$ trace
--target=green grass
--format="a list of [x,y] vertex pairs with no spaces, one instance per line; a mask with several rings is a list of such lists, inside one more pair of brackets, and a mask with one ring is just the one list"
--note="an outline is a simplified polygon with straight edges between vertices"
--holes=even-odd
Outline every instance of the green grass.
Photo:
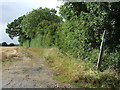
[[0,62],[3,64],[8,62],[12,62],[12,59],[6,59]]
[[84,61],[77,59],[73,58],[72,56],[68,56],[63,54],[56,48],[41,48],[39,49],[31,48],[31,50],[36,52],[39,56],[44,57],[44,58],[48,64],[54,71],[56,74],[57,75],[53,78],[56,80],[60,80],[58,81],[70,83],[77,86],[77,87],[84,88],[82,87],[97,88],[95,87],[104,88],[111,88],[120,87],[120,78],[119,74],[115,71],[110,69],[108,69],[102,72],[96,70],[96,68],[94,68],[90,65],[86,64]]
[[57,75],[52,79],[57,80],[64,83],[66,82],[71,83],[70,78],[63,76],[59,74],[60,75]]

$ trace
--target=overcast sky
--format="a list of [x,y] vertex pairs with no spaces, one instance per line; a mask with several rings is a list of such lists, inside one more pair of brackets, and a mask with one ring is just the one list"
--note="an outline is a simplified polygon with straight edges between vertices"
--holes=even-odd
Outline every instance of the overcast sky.
[[16,38],[12,40],[11,40],[7,34],[5,33],[5,29],[7,24],[10,23],[15,19],[27,13],[28,12],[34,10],[32,9],[36,9],[40,7],[56,8],[56,6],[59,6],[64,3],[56,0],[0,0],[0,43],[4,41],[8,43],[16,43],[17,45],[18,41],[17,38]]

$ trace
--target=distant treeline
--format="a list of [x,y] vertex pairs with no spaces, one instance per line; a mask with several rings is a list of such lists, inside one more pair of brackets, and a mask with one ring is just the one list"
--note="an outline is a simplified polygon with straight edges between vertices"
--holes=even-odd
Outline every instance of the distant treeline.
[[18,46],[18,44],[16,44],[12,43],[8,44],[5,42],[1,43],[0,42],[0,46]]

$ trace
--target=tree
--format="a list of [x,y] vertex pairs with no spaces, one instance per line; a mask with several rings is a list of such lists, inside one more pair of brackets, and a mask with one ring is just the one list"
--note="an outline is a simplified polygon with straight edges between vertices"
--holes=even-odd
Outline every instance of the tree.
[[[81,32],[82,36],[79,36],[84,38],[84,45],[87,46],[89,44],[91,48],[98,48],[100,46],[101,38],[102,34],[104,30],[107,30],[107,34],[106,37],[107,37],[106,41],[106,45],[109,49],[113,50],[119,47],[120,39],[119,41],[120,35],[119,37],[120,32],[119,27],[120,23],[119,19],[120,19],[119,15],[120,9],[120,3],[98,3],[100,2],[92,3],[87,3],[76,2],[72,3],[66,3],[62,6],[60,8],[60,13],[64,19],[68,20],[68,22],[72,20],[75,16],[76,17],[78,18],[75,20],[79,20],[79,24],[78,29],[79,27],[78,31]],[[74,25],[70,27],[73,28],[74,28]],[[74,23],[74,20],[73,21]],[[111,43],[112,42],[114,43]]]
[[[32,11],[28,14],[26,16],[23,20],[22,23],[23,28],[23,32],[25,33],[27,38],[29,38],[30,43],[32,38],[33,40],[36,36],[41,35],[41,37],[44,43],[46,42],[48,45],[52,45],[50,43],[54,42],[53,41],[52,35],[55,33],[56,29],[56,26],[59,25],[57,24],[61,22],[61,18],[56,15],[56,10],[54,9],[43,8],[45,9],[42,8],[40,8]],[[49,43],[49,44],[47,43],[48,41]]]
[[8,46],[8,45],[5,41],[4,43],[3,41],[2,46]]
[[14,43],[10,43],[9,46],[15,46],[15,44]]
[[119,2],[115,3],[110,3],[106,2],[102,3],[101,2],[89,3],[84,3],[85,8],[81,8],[81,2],[68,3],[68,2],[61,6],[60,9],[60,13],[62,18],[66,20],[62,24],[59,31],[58,32],[58,37],[57,44],[60,49],[66,53],[66,52],[72,55],[77,58],[87,61],[87,63],[96,63],[97,61],[98,55],[97,55],[99,51],[100,43],[102,39],[102,34],[105,29],[107,31],[106,35],[105,50],[102,64],[102,68],[105,69],[109,67],[113,67],[118,69],[119,70],[120,70],[118,64],[119,66],[120,48],[120,20],[119,22],[120,16],[119,18],[120,12],[120,4]]
[[[14,37],[20,37],[18,39],[21,45],[22,45],[25,40],[28,39],[24,32],[23,33],[22,26],[22,21],[24,17],[25,19],[25,15],[22,16],[16,19],[12,22],[8,24],[6,30],[6,34],[7,32],[9,36],[12,40]],[[24,38],[25,38],[25,39],[24,40]]]
[[65,20],[69,20],[73,17],[75,16],[79,16],[80,15],[82,11],[87,12],[88,12],[86,5],[84,2],[78,2],[80,3],[72,2],[66,2],[64,5],[60,6],[60,14]]
[[[47,21],[51,23],[59,23],[61,19],[56,15],[56,10],[55,9],[51,9],[45,8],[44,9],[40,8],[32,11],[27,15],[26,16],[23,20],[22,23],[23,27],[23,31],[25,32],[28,37],[33,38],[35,37],[37,33],[37,29],[40,22],[41,23],[43,21]],[[45,27],[43,26],[39,28]]]
[[15,36],[16,37],[20,35],[23,34],[22,31],[22,24],[21,23],[23,19],[25,16],[24,14],[23,16],[22,16],[17,19],[16,19],[12,22],[8,24],[6,30],[6,34],[7,32],[9,36],[12,40]]

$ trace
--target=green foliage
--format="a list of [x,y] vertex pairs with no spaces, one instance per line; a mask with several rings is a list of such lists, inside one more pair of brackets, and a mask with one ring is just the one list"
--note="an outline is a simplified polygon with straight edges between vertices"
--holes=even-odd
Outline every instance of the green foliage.
[[107,53],[107,51],[105,51],[105,53],[103,57],[103,60],[101,68],[107,69],[107,68],[116,70],[116,71],[120,72],[120,52],[116,51],[111,53]]
[[[64,51],[74,56],[75,57],[80,58],[89,63],[90,64],[92,63],[96,65],[98,56],[99,50],[98,50],[100,46],[102,34],[104,30],[107,30],[106,40],[105,47],[107,47],[108,51],[104,53],[105,55],[103,56],[102,67],[103,70],[109,67],[109,66],[112,67],[113,66],[119,69],[118,66],[115,65],[119,63],[119,57],[120,55],[119,50],[120,36],[117,34],[120,34],[120,28],[118,27],[119,23],[118,18],[120,10],[120,3],[100,3],[96,2],[98,3],[85,3],[81,4],[84,5],[84,8],[80,8],[80,6],[81,7],[80,3],[66,3],[62,6],[60,8],[60,13],[65,20],[60,29],[61,29],[58,33],[60,38],[59,39],[60,43],[58,43],[58,47]],[[76,14],[76,10],[80,12]],[[115,52],[115,50],[118,50],[118,53]],[[80,10],[76,9],[77,8],[79,8],[79,9]],[[73,7],[76,6],[78,7]],[[71,17],[68,16],[70,15]]]
[[43,46],[43,45],[42,41],[43,37],[39,35],[40,36],[36,36],[36,38],[32,39],[31,42],[31,47],[35,47],[38,48]]
[[[45,46],[50,46],[56,44],[54,43],[55,37],[55,32],[59,29],[57,29],[59,26],[60,21],[61,23],[61,18],[56,15],[56,10],[54,9],[43,8],[39,8],[39,9],[34,10],[27,14],[25,18],[24,18],[22,22],[23,30],[23,31],[28,39],[29,39],[29,46],[32,46],[32,42],[34,47],[35,46],[40,47],[39,46],[39,45],[42,46],[40,45]],[[38,44],[36,45],[34,43],[34,42],[38,42]],[[39,41],[38,39],[39,37]]]
[[[62,6],[60,8],[60,12],[64,19],[69,21],[71,22],[70,18],[71,19],[75,17],[79,18],[77,20],[80,22],[78,27],[80,28],[80,32],[85,36],[82,37],[86,37],[85,43],[90,44],[92,48],[98,48],[99,44],[100,45],[102,33],[103,33],[103,30],[107,30],[107,36],[106,44],[109,49],[113,50],[117,48],[120,42],[119,38],[120,38],[119,34],[120,34],[119,26],[118,28],[119,23],[118,19],[120,9],[120,3],[89,3],[79,3],[75,2],[77,3],[66,3]],[[76,15],[76,10],[79,11],[79,14]],[[66,18],[68,15],[68,14],[72,17],[68,18],[70,19]],[[73,14],[72,16],[70,12],[73,12]],[[70,26],[73,27],[74,29],[74,26]],[[79,7],[80,11],[78,9]],[[80,7],[82,6],[83,8]],[[74,19],[73,22],[74,24]],[[110,42],[112,41],[113,43]],[[74,7],[75,6],[77,7]]]
[[88,12],[86,6],[84,2],[78,2],[80,3],[72,2],[66,2],[68,3],[63,3],[65,4],[61,6],[60,9],[60,13],[62,17],[66,20],[70,20],[71,18],[75,16],[79,16],[81,12],[81,11]]
[[37,35],[42,34],[46,33],[45,32],[45,29],[47,34],[50,25],[55,23],[59,23],[61,20],[56,14],[56,10],[55,9],[51,9],[45,8],[44,9],[40,8],[35,10],[32,11],[28,14],[26,16],[23,20],[22,22],[23,30],[26,34],[28,36],[26,37],[33,38]]
[[[120,72],[120,60],[119,62],[120,56],[120,52],[117,51],[115,52],[108,53],[107,49],[106,51],[105,49],[103,56],[101,65],[101,69],[102,71],[108,69],[113,69],[117,71],[118,72]],[[87,65],[93,68],[96,68],[97,61],[98,57],[99,51],[98,49],[95,49],[93,50],[88,53],[88,57],[86,58],[85,59],[86,64],[87,62]]]
[[8,33],[10,38],[13,39],[13,38],[18,36],[22,34],[22,24],[21,23],[23,19],[25,16],[26,15],[19,17],[19,18],[14,20],[14,21],[7,25],[6,32],[7,33]]
[[[80,59],[85,62],[87,66],[86,67],[90,66],[92,68],[96,68],[97,58],[98,58],[99,50],[100,45],[103,32],[105,29],[107,32],[105,46],[105,51],[103,54],[102,62],[101,66],[101,70],[111,69],[120,72],[120,18],[120,3],[111,3],[103,2],[105,3],[97,2],[92,3],[74,2],[66,2],[64,5],[60,6],[60,13],[61,17],[56,15],[56,9],[41,8],[34,10],[30,12],[25,16],[23,16],[15,20],[12,23],[8,24],[6,31],[9,35],[12,38],[18,36],[19,36],[19,40],[20,44],[24,46],[38,47],[47,47],[54,46],[58,47],[61,52],[72,57],[79,58],[75,60]],[[103,87],[108,86],[114,87],[119,85],[119,81],[120,80],[113,76],[116,74],[114,74],[110,76],[109,74],[110,73],[105,71],[105,73],[93,71],[87,70],[84,68],[82,68],[80,64],[80,63],[73,65],[73,61],[69,58],[65,58],[64,60],[60,57],[49,56],[45,56],[45,57],[50,64],[51,66],[58,65],[55,67],[59,70],[58,71],[63,73],[68,77],[72,79],[76,82],[88,83],[92,83],[92,85],[99,85],[96,87]],[[41,52],[39,52],[42,56],[45,51]],[[65,77],[61,77],[57,79],[61,79]],[[79,67],[81,67],[81,69],[79,71]],[[61,69],[61,65],[63,66]],[[55,61],[52,60],[54,59]],[[68,59],[69,61],[66,60]],[[72,63],[67,63],[70,62]],[[75,68],[74,70],[72,69]],[[83,71],[85,72],[80,72]]]
[[29,47],[29,41],[28,40],[24,41],[25,42],[21,45]]
[[25,19],[25,15],[24,15],[20,17],[19,18],[14,20],[14,21],[7,25],[6,32],[7,34],[8,32],[9,37],[12,39],[15,37],[19,36],[18,40],[20,43],[22,45],[24,41],[28,39],[26,36],[26,35],[22,30],[22,21],[24,17]]
[[[19,18],[10,24],[8,24],[8,29],[6,29],[9,34],[10,37],[12,38],[16,36],[19,36],[19,40],[20,44],[24,46],[39,47],[46,47],[55,46],[59,48],[64,54],[68,55],[68,54],[76,58],[79,58],[83,60],[89,64],[87,65],[96,64],[92,66],[94,67],[96,65],[102,36],[104,30],[108,31],[107,32],[105,46],[107,49],[103,57],[102,66],[103,70],[110,67],[115,67],[119,69],[119,64],[118,66],[120,55],[120,44],[120,26],[120,20],[119,22],[120,16],[119,18],[120,12],[120,3],[109,3],[105,2],[103,3],[97,2],[93,3],[73,2],[66,2],[64,5],[60,6],[60,13],[61,17],[56,15],[56,11],[55,9],[41,8],[34,10],[30,12],[25,16]],[[64,21],[61,20],[63,19]]]

